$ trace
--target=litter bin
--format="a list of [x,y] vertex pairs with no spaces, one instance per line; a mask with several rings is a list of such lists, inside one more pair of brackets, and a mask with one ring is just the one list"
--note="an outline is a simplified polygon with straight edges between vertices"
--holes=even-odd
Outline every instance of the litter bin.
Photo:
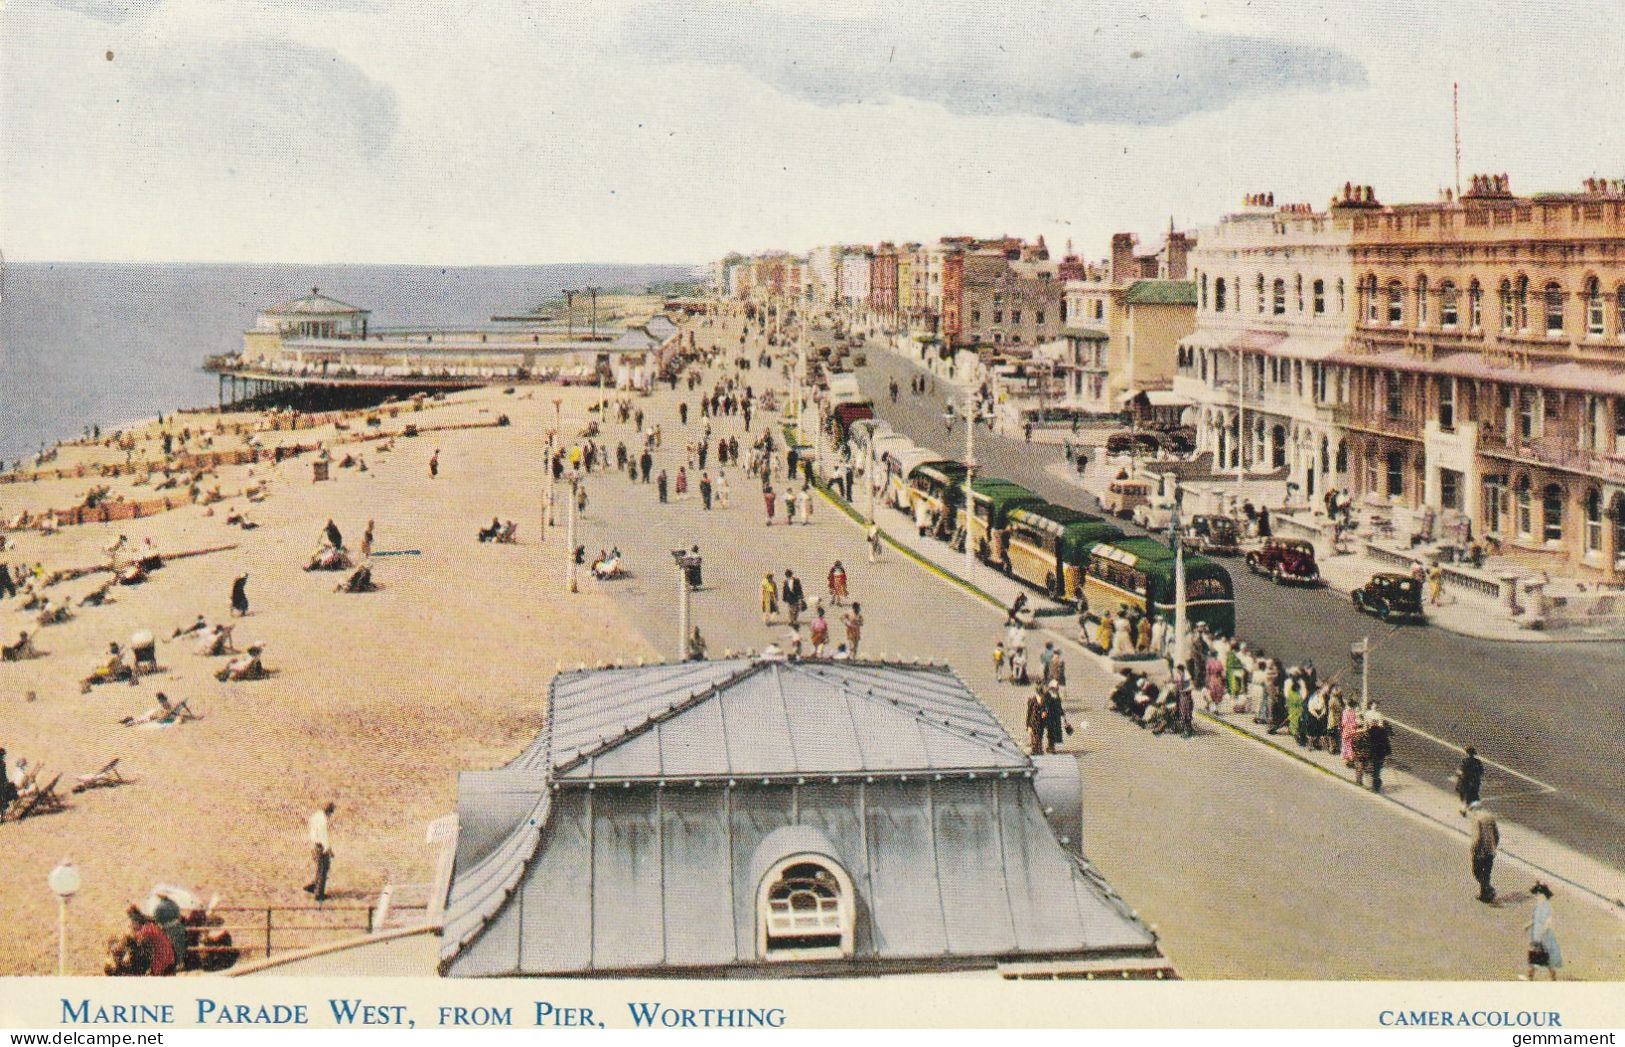
[[690,589],[699,589],[703,586],[702,565],[703,558],[692,554],[684,558],[683,566]]
[[313,482],[320,482],[329,480],[329,467],[330,463],[326,460],[320,460],[312,462],[313,470]]

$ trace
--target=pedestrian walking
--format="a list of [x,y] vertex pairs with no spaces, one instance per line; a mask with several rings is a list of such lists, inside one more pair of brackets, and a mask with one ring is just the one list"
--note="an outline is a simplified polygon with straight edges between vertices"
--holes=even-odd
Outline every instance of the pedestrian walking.
[[1478,758],[1475,747],[1469,746],[1455,776],[1455,786],[1458,797],[1461,802],[1461,815],[1466,816],[1471,805],[1479,801],[1484,771],[1483,762]]
[[871,522],[869,526],[867,536],[868,556],[869,562],[873,563],[879,560],[881,552],[881,543],[880,530],[877,522]]
[[770,484],[764,481],[762,492],[767,526],[772,527],[774,520],[775,512],[776,494]]
[[588,497],[585,485],[578,483],[576,490],[576,499],[577,511],[579,515],[585,516],[588,503]]
[[847,576],[841,561],[836,560],[828,573],[827,580],[827,587],[833,605],[839,607],[847,596]]
[[778,587],[773,574],[769,572],[764,575],[761,585],[761,608],[764,625],[772,625],[779,608]]
[[658,475],[656,483],[658,499],[660,503],[668,503],[668,479],[666,471],[663,468]]
[[439,468],[439,450],[437,447],[432,454],[428,464],[429,474],[432,480],[438,476]]
[[1484,808],[1481,801],[1475,801],[1468,807],[1471,820],[1470,847],[1472,873],[1479,887],[1478,900],[1487,904],[1495,903],[1497,896],[1492,881],[1493,868],[1500,841],[1498,824],[1493,814]]
[[232,586],[230,599],[232,616],[247,616],[249,609],[249,604],[246,589],[249,574],[243,573],[235,579]]
[[1563,964],[1562,953],[1555,935],[1554,920],[1551,904],[1552,892],[1546,884],[1537,881],[1529,891],[1535,900],[1531,919],[1525,928],[1528,933],[1527,970],[1522,980],[1534,981],[1536,968],[1545,969],[1552,981],[1557,980],[1557,971]]
[[796,498],[798,515],[802,524],[807,525],[811,523],[812,511],[812,497],[808,486],[804,483],[803,487],[797,492]]
[[675,485],[675,493],[678,500],[683,500],[686,496],[688,489],[688,480],[686,466],[679,466],[676,474]]
[[1005,674],[1006,651],[1002,640],[996,642],[992,651],[992,659],[996,681],[1002,682]]
[[851,658],[858,658],[860,649],[864,620],[859,603],[854,602],[843,618],[846,636],[846,644]]
[[1071,726],[1065,714],[1062,699],[1062,683],[1052,679],[1044,689],[1044,722],[1047,752],[1053,755],[1064,740],[1064,736],[1071,733]]
[[311,846],[315,868],[313,879],[304,888],[305,892],[312,894],[318,902],[326,901],[327,887],[333,854],[330,837],[330,820],[336,809],[334,802],[328,802],[324,807],[312,813],[308,822],[308,839]]
[[1025,724],[1027,729],[1030,754],[1035,756],[1043,753],[1044,741],[1047,733],[1045,719],[1045,702],[1042,685],[1038,685],[1029,697],[1026,709]]
[[713,485],[708,473],[702,472],[699,487],[704,511],[710,511],[712,507],[713,495]]
[[823,608],[819,606],[815,611],[809,627],[813,657],[823,657],[827,648],[829,627]]
[[1428,566],[1426,573],[1426,582],[1428,602],[1433,606],[1439,606],[1442,602],[1442,585],[1443,581],[1442,570],[1439,564],[1435,563]]
[[782,600],[786,611],[788,622],[792,627],[798,626],[800,613],[806,608],[802,583],[790,568],[783,571]]
[[725,471],[719,470],[715,486],[715,492],[718,509],[726,509],[728,505],[729,487]]
[[1382,769],[1392,750],[1392,738],[1391,727],[1381,714],[1374,714],[1367,728],[1367,739],[1368,757],[1372,780],[1372,791],[1381,793],[1382,789]]
[[369,519],[365,529],[361,547],[361,554],[364,560],[372,555],[374,537],[374,521]]

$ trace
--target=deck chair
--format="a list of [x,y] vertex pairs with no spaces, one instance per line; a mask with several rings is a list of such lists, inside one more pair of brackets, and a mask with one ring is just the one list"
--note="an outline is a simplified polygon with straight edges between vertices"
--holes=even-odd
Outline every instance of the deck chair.
[[503,544],[516,544],[517,523],[513,522],[509,522],[502,530],[500,534],[495,538],[496,542]]
[[60,782],[62,775],[58,774],[45,785],[29,796],[19,800],[14,820],[19,821],[36,814],[65,809],[65,803],[56,792],[56,787]]
[[76,776],[77,780],[71,791],[76,794],[96,788],[113,787],[128,783],[118,770],[119,758],[114,758],[102,768],[92,774]]

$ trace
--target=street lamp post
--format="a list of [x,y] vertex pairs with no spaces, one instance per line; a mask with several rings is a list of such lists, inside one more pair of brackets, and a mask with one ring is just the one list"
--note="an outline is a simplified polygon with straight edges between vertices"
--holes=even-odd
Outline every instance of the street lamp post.
[[573,289],[567,289],[562,292],[566,300],[567,334],[567,340],[573,341],[573,300],[575,296],[579,292]]
[[677,569],[678,591],[678,618],[677,661],[687,661],[690,655],[688,640],[690,632],[691,609],[690,604],[691,595],[689,554],[680,549],[672,552]]
[[48,874],[48,885],[59,901],[59,938],[58,977],[65,976],[66,969],[67,909],[69,901],[79,890],[82,882],[79,872],[72,863],[65,859]]
[[595,340],[597,336],[596,325],[596,299],[599,292],[600,288],[593,286],[589,286],[586,290],[590,298],[591,335]]
[[578,593],[576,554],[577,493],[581,477],[578,471],[573,468],[569,474],[570,486],[569,503],[567,507],[567,590],[571,593]]

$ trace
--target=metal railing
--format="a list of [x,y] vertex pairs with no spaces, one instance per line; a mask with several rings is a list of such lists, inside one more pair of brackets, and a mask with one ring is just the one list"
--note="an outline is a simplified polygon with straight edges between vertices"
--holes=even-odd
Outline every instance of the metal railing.
[[[228,946],[202,946],[203,951],[237,950],[244,956],[261,954],[268,959],[276,952],[304,949],[360,934],[370,935],[386,929],[404,927],[427,921],[431,906],[428,898],[429,884],[387,885],[372,903],[309,903],[274,905],[217,905],[211,911],[216,914],[237,914],[236,919],[225,915],[226,923],[206,928],[209,933],[230,932],[234,941]],[[418,914],[415,921],[408,914]]]

